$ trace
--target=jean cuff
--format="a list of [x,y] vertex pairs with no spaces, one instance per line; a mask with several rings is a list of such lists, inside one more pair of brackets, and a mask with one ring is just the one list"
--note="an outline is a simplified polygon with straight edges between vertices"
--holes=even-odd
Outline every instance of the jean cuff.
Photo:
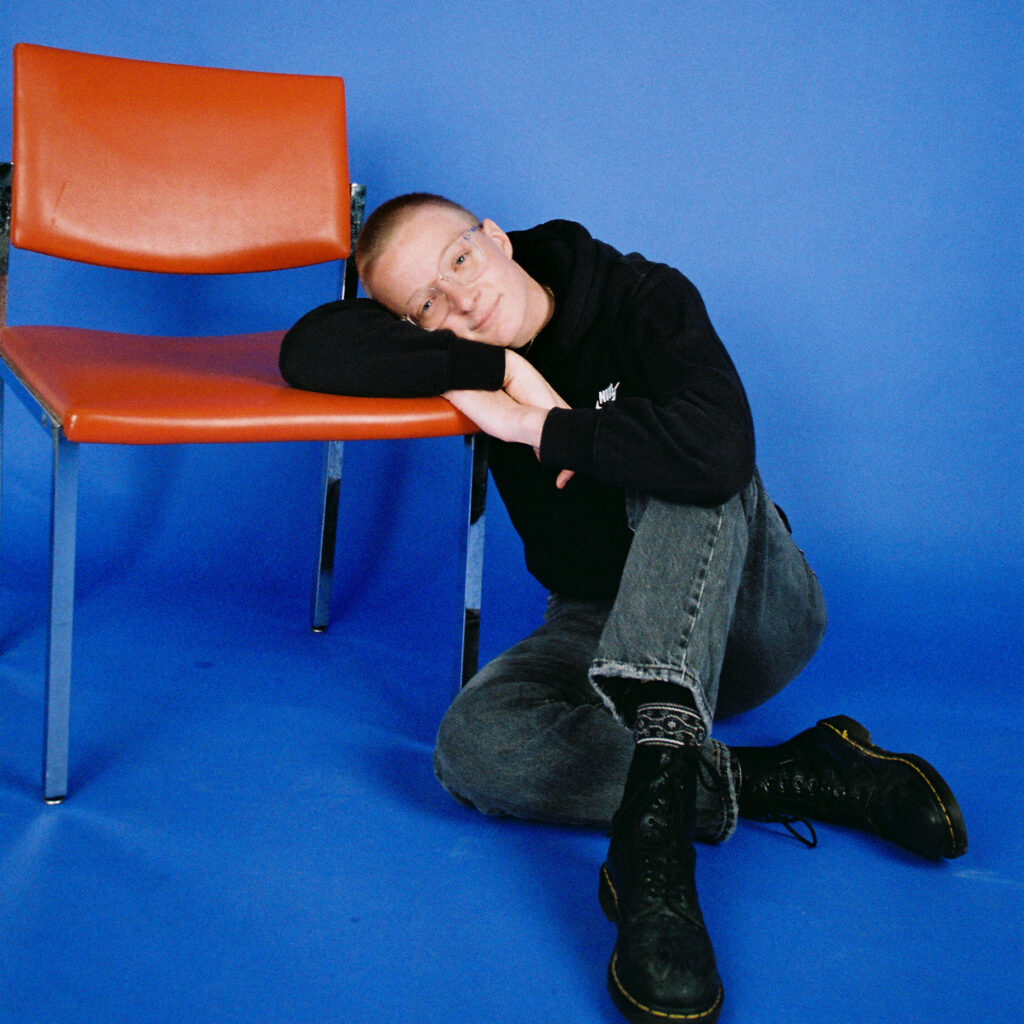
[[738,819],[738,763],[734,760],[728,747],[719,741],[711,739],[705,746],[704,752],[711,762],[719,784],[717,788],[702,788],[698,793],[696,839],[702,842],[715,844],[725,842],[736,830]]
[[666,682],[681,686],[691,694],[706,734],[710,734],[713,716],[712,710],[708,705],[701,682],[685,668],[662,664],[644,664],[623,662],[606,659],[595,659],[588,670],[591,685],[619,723],[625,725],[620,705],[623,695],[632,683],[658,681]]

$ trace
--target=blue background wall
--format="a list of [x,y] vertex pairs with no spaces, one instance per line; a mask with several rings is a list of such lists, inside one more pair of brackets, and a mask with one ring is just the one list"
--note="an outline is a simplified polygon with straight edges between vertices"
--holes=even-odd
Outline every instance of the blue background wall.
[[[698,284],[747,384],[755,411],[762,471],[778,501],[792,510],[805,544],[823,574],[852,575],[869,592],[882,577],[905,605],[922,584],[945,592],[959,629],[989,636],[1001,617],[979,619],[1019,580],[1021,433],[1020,10],[1016,3],[708,4],[315,2],[43,2],[8,0],[0,33],[0,99],[8,94],[10,44],[19,39],[143,58],[346,76],[350,103],[352,175],[368,185],[370,204],[415,187],[452,194],[511,228],[558,216],[580,219],[600,238],[678,265]],[[65,320],[157,331],[283,326],[332,292],[334,276],[309,274],[289,286],[269,278],[244,279],[223,297],[200,281],[184,286],[62,266],[17,253],[9,321]],[[175,533],[175,510],[195,515],[195,498],[167,506],[168,492],[204,484],[210,456],[162,453],[95,456],[110,468],[95,537],[86,522],[82,558],[107,564],[121,544],[110,518],[141,530],[146,548]],[[257,552],[245,542],[253,529],[285,542],[303,505],[276,499],[304,474],[291,452],[263,452],[230,471],[273,480],[249,502],[203,503],[215,526],[195,542],[280,566],[277,542]],[[404,483],[440,454],[405,449],[381,455],[390,467],[382,488],[369,483],[360,542],[391,528],[372,510],[397,500],[417,517],[425,506]],[[502,577],[519,570],[497,533],[488,552]],[[138,487],[160,499],[145,516],[134,510]],[[7,121],[0,126],[0,152],[10,151]]]
[[[784,720],[870,705],[883,720],[907,725],[887,696],[895,686],[919,699],[922,720],[955,736],[963,688],[1005,750],[1019,750],[1022,544],[1021,324],[1022,19],[1018,2],[702,3],[463,2],[239,0],[77,0],[0,0],[0,111],[10,109],[10,45],[22,40],[131,57],[346,77],[353,176],[368,185],[370,205],[412,188],[448,193],[512,229],[557,216],[577,219],[606,241],[675,264],[697,283],[745,381],[756,417],[761,471],[823,579],[831,610],[830,635],[808,675],[780,698]],[[87,450],[84,456],[79,546],[78,729],[134,712],[107,706],[110,674],[131,691],[140,661],[111,642],[110,608],[130,592],[138,618],[122,626],[195,647],[209,609],[233,608],[246,643],[267,652],[280,643],[300,663],[319,468],[317,446]],[[457,576],[448,539],[458,519],[459,441],[349,446],[332,645],[362,673],[418,673],[423,687],[395,686],[392,708],[410,737],[425,745],[443,707],[452,653],[439,638],[457,613]],[[166,333],[281,328],[335,292],[333,269],[241,278],[224,287],[71,266],[12,252],[9,322],[53,321]],[[14,402],[7,403],[2,587],[9,642],[38,630],[45,545],[46,442]],[[543,603],[496,499],[489,509],[483,654],[492,654],[527,629]],[[38,654],[5,658],[15,711],[38,712]],[[35,787],[35,749],[6,733],[4,775],[20,791]],[[100,778],[117,753],[87,744],[72,750],[72,785]],[[274,674],[270,688],[332,686],[331,667],[321,659],[322,680]],[[181,685],[202,692],[194,673],[217,658],[183,659]],[[10,151],[9,122],[0,117],[0,157]]]
[[[1009,625],[987,617],[1020,568],[1021,222],[1020,11],[1015,3],[693,4],[290,2],[43,3],[7,0],[0,50],[0,90],[9,90],[9,45],[18,39],[138,57],[290,72],[340,74],[347,78],[353,176],[369,186],[371,206],[412,187],[443,191],[514,228],[559,215],[581,220],[601,239],[678,265],[697,282],[749,388],[757,419],[762,471],[778,501],[794,511],[805,544],[822,573],[851,574],[867,593],[881,580],[898,592],[901,611],[922,584],[946,592],[956,627],[976,635]],[[244,279],[222,298],[200,281],[181,288],[16,256],[10,323],[54,319],[154,331],[282,326],[333,291],[333,276],[307,274],[297,283]],[[86,529],[81,557],[106,563],[120,546],[121,518],[151,549],[178,506],[163,503],[173,476],[211,473],[206,457],[160,453],[147,458],[112,456],[97,539]],[[237,504],[205,508],[218,528],[202,532],[218,553],[239,549],[277,569],[303,504],[260,502],[257,482],[252,518]],[[426,452],[389,452],[390,484],[370,489],[367,511],[415,492],[394,483],[417,476]],[[279,482],[303,477],[292,454],[259,453],[259,474]],[[141,517],[120,499],[124,476],[162,500]],[[495,532],[489,552],[502,577],[519,569]],[[255,522],[261,535],[281,527],[280,542],[256,553],[245,542]],[[371,514],[357,540],[373,544],[388,524]],[[7,122],[0,125],[0,152],[9,151]]]

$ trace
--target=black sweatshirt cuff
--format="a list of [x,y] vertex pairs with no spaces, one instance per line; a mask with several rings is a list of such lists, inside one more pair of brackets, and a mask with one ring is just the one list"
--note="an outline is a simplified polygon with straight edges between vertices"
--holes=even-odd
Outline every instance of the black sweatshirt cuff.
[[505,374],[505,348],[466,340],[452,335],[449,348],[449,381],[446,389],[498,391],[503,387]]
[[546,417],[542,433],[540,449],[540,462],[550,468],[576,470],[596,477],[594,456],[596,432],[601,411],[597,409],[570,409],[552,408]]

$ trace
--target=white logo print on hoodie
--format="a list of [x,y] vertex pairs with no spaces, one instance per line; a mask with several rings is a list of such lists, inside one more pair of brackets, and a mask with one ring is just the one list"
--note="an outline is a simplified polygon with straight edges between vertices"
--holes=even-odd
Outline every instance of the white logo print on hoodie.
[[607,404],[613,403],[616,399],[617,390],[621,382],[616,382],[610,384],[605,388],[599,392],[595,408],[600,408]]

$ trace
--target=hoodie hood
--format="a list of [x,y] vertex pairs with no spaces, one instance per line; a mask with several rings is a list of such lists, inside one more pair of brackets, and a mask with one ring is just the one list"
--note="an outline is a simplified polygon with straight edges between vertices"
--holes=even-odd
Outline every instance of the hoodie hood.
[[508,232],[513,245],[513,257],[536,281],[552,289],[555,299],[555,311],[551,320],[534,342],[532,359],[538,367],[557,365],[576,351],[603,312],[602,297],[606,292],[613,269],[622,258],[617,250],[595,239],[579,223],[563,220],[552,220],[528,231]]

